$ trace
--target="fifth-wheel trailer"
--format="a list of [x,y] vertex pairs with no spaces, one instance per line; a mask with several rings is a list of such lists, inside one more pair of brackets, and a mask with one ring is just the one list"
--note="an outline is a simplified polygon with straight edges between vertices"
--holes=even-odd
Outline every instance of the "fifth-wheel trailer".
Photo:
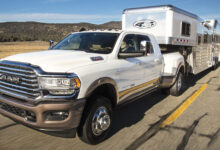
[[203,20],[196,15],[183,10],[178,8],[171,5],[163,5],[161,6],[145,7],[137,8],[133,8],[125,9],[123,13],[122,20],[122,29],[127,30],[143,32],[149,33],[155,36],[158,42],[163,53],[167,53],[171,52],[178,51],[183,55],[185,59],[186,73],[190,73],[195,74],[199,73],[211,67],[216,68],[220,59],[220,27],[217,20]]
[[[113,118],[113,110],[119,105],[126,102],[147,94],[162,87],[165,91],[169,91],[171,95],[178,96],[182,93],[183,85],[183,78],[185,72],[196,74],[209,67],[213,66],[217,66],[218,58],[219,35],[215,34],[217,30],[217,23],[215,20],[205,21],[201,21],[197,16],[172,6],[158,6],[154,7],[131,9],[125,9],[123,16],[123,31],[89,31],[73,33],[68,36],[57,44],[55,46],[51,45],[50,50],[28,53],[19,54],[5,58],[0,60],[0,114],[8,117],[18,122],[36,129],[47,131],[70,131],[74,135],[78,134],[79,138],[85,142],[91,144],[97,144],[106,139],[111,129]],[[167,54],[161,54],[161,49]]]

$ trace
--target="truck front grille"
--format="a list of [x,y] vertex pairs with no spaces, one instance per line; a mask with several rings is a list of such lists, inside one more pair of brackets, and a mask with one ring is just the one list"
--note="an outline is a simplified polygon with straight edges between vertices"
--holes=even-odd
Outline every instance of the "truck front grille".
[[38,83],[37,76],[33,68],[29,67],[26,65],[18,63],[14,63],[5,61],[1,62],[0,63],[0,93],[8,95],[14,97],[26,100],[33,100],[40,96],[40,92]]

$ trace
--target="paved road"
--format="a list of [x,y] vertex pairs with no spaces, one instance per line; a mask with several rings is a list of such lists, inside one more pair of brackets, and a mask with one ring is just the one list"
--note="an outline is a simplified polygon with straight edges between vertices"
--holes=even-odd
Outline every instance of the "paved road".
[[[185,150],[206,150],[204,149],[216,150],[220,149],[220,87],[220,67],[215,71],[208,70],[198,75],[194,78],[188,79],[184,94],[178,97],[163,95],[158,91],[132,102],[117,109],[114,115],[115,118],[111,134],[105,142],[95,146],[88,145],[82,142],[77,138],[74,139],[70,137],[72,136],[60,137],[50,135],[37,131],[16,123],[0,115],[0,150],[28,150],[32,149],[47,150],[72,150],[94,150],[92,149],[101,150],[121,150],[125,149],[156,150]],[[177,118],[173,123],[164,128],[159,127],[162,122],[179,106],[185,101],[197,90],[205,83],[209,85],[198,98],[186,109],[184,113]]]

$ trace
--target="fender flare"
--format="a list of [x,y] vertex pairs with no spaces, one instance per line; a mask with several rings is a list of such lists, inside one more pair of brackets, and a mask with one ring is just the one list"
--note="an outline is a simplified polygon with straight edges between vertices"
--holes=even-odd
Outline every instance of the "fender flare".
[[181,68],[183,67],[183,74],[185,74],[185,67],[184,62],[181,62],[178,67],[176,73],[175,78],[174,76],[174,80],[172,84],[172,85],[176,82],[178,74],[179,74]]
[[88,97],[99,87],[106,84],[109,84],[113,86],[115,91],[116,97],[115,101],[117,105],[117,103],[119,98],[118,88],[116,83],[112,78],[106,77],[102,77],[104,78],[100,78],[96,80],[91,84],[87,90],[85,95],[87,96],[85,97]]
[[181,68],[183,67],[183,73],[185,73],[185,67],[184,62],[181,62],[178,66],[176,70],[176,74],[173,76],[164,77],[162,76],[160,80],[161,84],[160,86],[163,88],[169,88],[173,86],[176,81],[178,74]]
[[184,62],[181,62],[178,67],[177,69],[176,76],[177,76],[181,68],[183,67],[183,72],[185,75],[185,69],[186,71]]

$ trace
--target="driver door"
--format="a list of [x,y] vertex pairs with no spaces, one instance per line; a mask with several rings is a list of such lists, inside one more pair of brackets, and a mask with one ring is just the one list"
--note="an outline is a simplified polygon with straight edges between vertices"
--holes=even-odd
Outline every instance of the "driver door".
[[[144,71],[143,64],[145,56],[142,56],[138,57],[120,58],[120,69],[117,71],[119,75],[119,85],[118,83],[120,93],[120,97],[123,97],[134,90],[135,87],[144,83]],[[140,52],[140,50],[137,45],[137,39],[136,35],[132,34],[129,34],[125,36],[120,48],[120,53],[131,53]]]
[[[160,74],[160,65],[157,65],[154,60],[155,60],[155,56],[153,48],[148,37],[149,36],[139,35],[129,34],[127,35],[126,35],[121,45],[119,54],[120,53],[140,53],[144,52],[143,55],[138,57],[120,58],[120,70],[118,71],[119,75],[119,85],[118,83],[120,93],[119,94],[120,101],[127,99],[125,100],[132,98],[138,94],[140,94],[155,87],[156,83],[160,80],[156,80]],[[159,66],[159,70],[158,68],[157,66]]]

